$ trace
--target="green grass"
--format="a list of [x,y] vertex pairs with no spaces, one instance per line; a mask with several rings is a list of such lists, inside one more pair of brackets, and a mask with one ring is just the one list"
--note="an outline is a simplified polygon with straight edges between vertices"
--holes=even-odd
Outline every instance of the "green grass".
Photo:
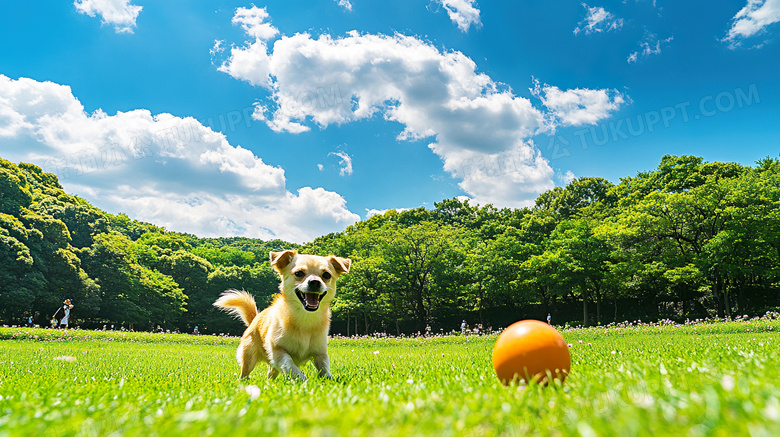
[[[316,379],[311,364],[302,369],[313,378],[306,384],[281,379],[269,381],[261,367],[245,382],[237,381],[234,353],[237,339],[175,335],[81,331],[64,332],[21,328],[0,328],[0,436],[92,436],[115,435],[140,436],[204,435],[395,436],[664,436],[780,436],[780,321],[755,320],[714,324],[594,328],[563,331],[564,338],[572,345],[572,372],[565,383],[548,386],[503,387],[493,375],[490,352],[496,336],[419,339],[335,339],[329,344],[334,382]],[[252,384],[259,389],[252,397],[246,388]]]

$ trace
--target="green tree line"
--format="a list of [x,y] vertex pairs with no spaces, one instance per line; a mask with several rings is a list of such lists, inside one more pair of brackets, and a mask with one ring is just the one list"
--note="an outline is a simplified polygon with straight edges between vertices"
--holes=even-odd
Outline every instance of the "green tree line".
[[475,206],[457,199],[443,200],[430,210],[422,208],[374,216],[341,232],[317,238],[303,248],[314,253],[332,252],[353,258],[352,272],[342,278],[335,307],[336,320],[351,320],[351,333],[420,331],[429,326],[450,331],[465,317],[469,323],[500,326],[525,317],[545,318],[585,325],[640,319],[730,317],[734,314],[757,314],[780,307],[780,161],[767,157],[752,167],[729,163],[706,163],[697,156],[664,156],[656,169],[622,179],[615,185],[601,178],[583,177],[539,195],[531,209],[499,209],[492,206]]
[[[553,315],[555,321],[586,325],[631,319],[728,317],[734,314],[757,314],[780,306],[780,161],[768,157],[751,166],[704,161],[694,156],[664,156],[657,168],[613,184],[601,178],[583,177],[539,195],[533,207],[517,209],[472,205],[467,200],[449,199],[435,204],[433,209],[392,210],[357,223],[340,232],[322,236],[300,247],[301,252],[347,256],[353,261],[350,273],[341,278],[333,315],[335,332],[352,334],[385,331],[393,334],[454,328],[463,320],[498,327],[520,318]],[[215,311],[211,304],[225,288],[248,289],[262,306],[266,305],[277,291],[278,280],[267,260],[269,251],[299,247],[293,243],[242,238],[200,238],[101,211],[79,197],[65,193],[56,177],[31,164],[0,161],[0,323],[20,323],[31,315],[44,326],[65,298],[74,300],[73,323],[92,328],[108,324],[146,330],[159,325],[167,329],[191,330],[196,325],[204,332],[241,332],[242,325]]]
[[154,225],[133,220],[124,214],[113,215],[95,208],[83,199],[65,193],[56,177],[31,164],[15,164],[0,158],[0,302],[0,322],[19,324],[32,315],[36,324],[45,325],[67,297],[75,303],[71,323],[93,328],[108,325],[144,330],[159,326],[166,329],[192,330],[194,326],[214,332],[240,331],[240,325],[218,313],[211,306],[217,295],[227,288],[244,289],[254,293],[260,305],[271,301],[278,282],[266,259],[269,251],[296,246],[292,243],[244,238],[199,238],[193,235],[171,232]]

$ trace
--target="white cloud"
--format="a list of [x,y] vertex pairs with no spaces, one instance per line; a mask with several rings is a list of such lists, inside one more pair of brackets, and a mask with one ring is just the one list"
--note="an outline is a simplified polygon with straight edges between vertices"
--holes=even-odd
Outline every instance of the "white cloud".
[[349,11],[353,10],[352,9],[352,5],[350,1],[351,0],[335,0],[339,6],[340,6],[346,10]]
[[471,26],[481,27],[480,10],[475,7],[476,0],[438,0],[446,10],[450,19],[456,24],[461,31],[467,32]]
[[262,40],[270,40],[278,34],[278,30],[274,27],[265,21],[269,16],[265,8],[260,8],[253,6],[250,8],[241,7],[237,9],[231,23],[240,25],[245,32],[250,36]]
[[366,208],[366,214],[365,219],[369,219],[371,217],[375,215],[383,215],[388,212],[388,211],[393,210],[399,213],[410,210],[412,208],[401,208],[379,209],[370,209]]
[[224,52],[225,48],[224,47],[224,41],[220,40],[215,40],[213,47],[209,51],[212,57],[212,64],[214,64],[214,58]]
[[339,151],[337,152],[332,152],[328,155],[333,155],[338,157],[340,161],[340,167],[339,174],[342,176],[347,176],[353,174],[352,160],[351,156],[344,152]]
[[593,125],[606,118],[619,109],[623,104],[627,103],[625,96],[617,90],[597,89],[583,89],[579,88],[562,91],[558,87],[547,85],[541,85],[538,80],[534,80],[535,88],[531,90],[533,95],[541,99],[543,105],[549,109],[551,116],[555,119],[552,123],[566,126],[587,125]]
[[375,215],[382,215],[389,210],[369,209],[367,207],[366,212],[366,219],[367,219]]
[[322,234],[341,230],[358,220],[359,216],[349,211],[342,195],[319,188],[303,187],[294,194],[286,190],[284,170],[266,163],[247,149],[229,144],[224,136],[211,130],[192,118],[182,118],[167,114],[152,115],[148,110],[137,110],[109,115],[99,110],[89,115],[67,86],[24,78],[16,80],[0,75],[0,120],[12,120],[0,132],[0,156],[14,162],[30,162],[58,175],[65,191],[82,196],[97,206],[113,213],[124,212],[132,217],[160,225],[172,230],[188,232],[201,236],[246,236],[266,239],[277,238],[302,243]]
[[608,12],[602,7],[590,7],[586,4],[582,2],[582,6],[587,10],[587,15],[578,25],[573,32],[576,35],[580,33],[587,35],[594,33],[607,32],[613,30],[618,30],[623,27],[624,21],[622,18],[616,18],[612,13]]
[[660,41],[655,34],[649,33],[651,34],[646,35],[645,39],[639,43],[641,50],[633,52],[628,56],[627,61],[629,63],[636,63],[639,59],[639,57],[646,57],[660,54],[662,50],[662,44],[669,44],[673,39],[673,36]]
[[[322,128],[381,116],[402,126],[398,141],[426,141],[430,149],[442,159],[444,169],[456,178],[464,179],[459,186],[482,203],[493,203],[503,206],[524,206],[532,203],[537,194],[552,187],[553,172],[529,138],[550,129],[560,122],[570,125],[593,123],[606,117],[623,102],[622,95],[613,91],[580,89],[565,91],[545,85],[543,101],[553,111],[550,115],[534,106],[529,99],[516,96],[505,86],[478,72],[475,62],[458,51],[443,52],[418,38],[396,34],[391,36],[364,34],[353,31],[338,39],[326,34],[314,38],[307,33],[283,36],[273,42],[272,53],[268,53],[268,41],[257,37],[242,47],[233,47],[230,57],[218,68],[236,78],[267,88],[271,95],[267,103],[256,106],[254,117],[265,122],[273,131],[296,133],[310,130],[312,122]],[[515,175],[507,176],[504,171],[474,170],[473,161],[481,159],[496,160],[507,154],[512,156]],[[562,99],[571,96],[576,97],[566,105]]]
[[732,48],[739,46],[743,39],[749,38],[762,32],[769,26],[780,21],[780,0],[748,0],[746,6],[739,11],[732,19],[732,25],[723,41],[729,42]]
[[1,95],[0,96],[0,138],[6,137],[11,138],[15,137],[19,131],[28,129],[31,127],[30,123],[26,121],[25,117],[21,114],[13,110],[10,106],[10,102]]
[[576,177],[575,175],[571,170],[568,170],[564,173],[557,173],[557,178],[565,185],[567,185],[577,178]]
[[103,24],[112,25],[114,26],[116,33],[133,33],[133,28],[136,27],[136,20],[138,15],[141,11],[143,7],[130,4],[130,0],[75,0],[74,5],[79,12],[87,15],[93,17],[100,14]]
[[[265,9],[253,6],[249,8],[238,8],[232,20],[233,24],[239,24],[248,35],[255,38],[255,42],[249,47],[245,49],[235,47],[231,48],[231,59],[234,61],[229,64],[222,64],[218,70],[236,77],[240,77],[254,85],[261,86],[270,86],[270,82],[268,65],[270,60],[267,54],[267,41],[273,38],[279,32],[276,28],[265,22],[268,15]],[[216,53],[212,50],[212,57]],[[215,42],[215,48],[219,47]]]
[[531,140],[506,150],[496,153],[479,153],[467,152],[461,158],[458,174],[462,175],[463,179],[459,186],[470,195],[475,204],[491,204],[500,207],[521,208],[533,205],[536,198],[541,193],[549,190],[554,187],[553,177],[554,173],[548,162],[536,148]]

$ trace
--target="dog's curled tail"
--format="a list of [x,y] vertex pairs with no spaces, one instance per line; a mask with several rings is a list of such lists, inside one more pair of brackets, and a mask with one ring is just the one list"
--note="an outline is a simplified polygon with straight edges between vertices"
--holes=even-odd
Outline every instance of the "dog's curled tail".
[[217,300],[212,305],[243,321],[245,325],[249,326],[258,313],[256,303],[254,297],[246,291],[240,290],[230,289],[223,292]]

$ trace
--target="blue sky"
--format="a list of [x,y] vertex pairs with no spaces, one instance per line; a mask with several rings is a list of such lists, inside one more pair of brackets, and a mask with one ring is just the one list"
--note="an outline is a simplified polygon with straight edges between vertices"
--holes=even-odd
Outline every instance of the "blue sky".
[[58,175],[65,189],[106,210],[201,236],[243,236],[304,242],[390,208],[433,207],[434,202],[457,196],[502,207],[527,207],[542,192],[577,177],[598,176],[614,181],[655,167],[664,154],[694,154],[708,161],[733,161],[749,165],[766,156],[778,156],[780,108],[780,0],[681,2],[641,0],[572,2],[441,0],[385,2],[350,0],[240,2],[219,1],[79,0],[4,2],[0,24],[0,156],[14,162],[30,162]]

